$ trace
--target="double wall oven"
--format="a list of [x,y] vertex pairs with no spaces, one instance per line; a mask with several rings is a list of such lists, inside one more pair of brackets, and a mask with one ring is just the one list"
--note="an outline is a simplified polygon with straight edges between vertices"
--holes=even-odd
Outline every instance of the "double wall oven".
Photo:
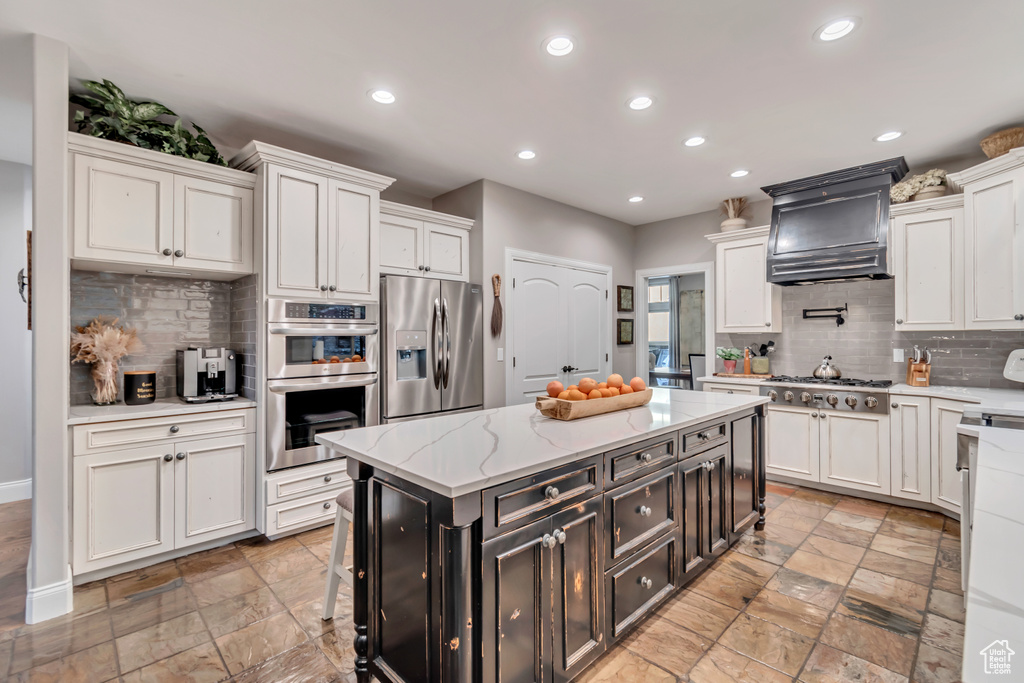
[[355,304],[302,302],[275,299],[268,302],[267,367],[267,471],[270,472],[338,457],[334,452],[317,444],[314,437],[320,433],[377,425],[379,421],[378,392],[378,306],[370,303]]

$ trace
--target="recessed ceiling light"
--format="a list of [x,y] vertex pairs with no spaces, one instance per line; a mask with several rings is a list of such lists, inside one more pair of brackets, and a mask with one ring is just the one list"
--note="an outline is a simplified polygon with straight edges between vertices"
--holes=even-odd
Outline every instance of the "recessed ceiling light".
[[633,196],[628,199],[629,202],[634,203],[638,203],[643,201],[645,197],[639,196]]
[[560,35],[552,37],[545,41],[544,48],[551,56],[564,56],[570,53],[574,48],[574,44],[571,37],[564,35]]
[[880,142],[885,142],[895,140],[903,135],[903,131],[892,131],[881,134],[874,138],[875,141]]
[[379,89],[370,91],[369,96],[375,101],[382,104],[389,104],[394,103],[396,99],[394,94],[389,91]]
[[840,19],[834,20],[819,28],[815,33],[815,38],[820,41],[827,42],[833,41],[844,37],[852,32],[857,26],[859,22],[858,18],[854,17],[848,17]]
[[529,150],[522,150],[517,153],[517,157],[522,160],[530,160],[536,158],[536,152]]
[[743,177],[749,174],[749,170],[741,170],[743,169],[734,171],[729,175],[734,178],[738,178]]
[[628,105],[630,109],[637,110],[643,110],[649,108],[653,103],[653,98],[649,96],[637,96],[628,101]]
[[702,145],[706,142],[705,138],[700,136],[695,136],[685,140],[684,145],[690,147],[694,147]]

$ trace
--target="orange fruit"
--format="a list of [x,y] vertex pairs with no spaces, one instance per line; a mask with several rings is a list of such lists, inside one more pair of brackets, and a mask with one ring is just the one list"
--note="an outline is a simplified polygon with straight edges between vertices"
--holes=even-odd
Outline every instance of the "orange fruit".
[[579,381],[579,387],[580,391],[588,394],[597,388],[597,382],[591,378],[586,377]]
[[568,391],[568,400],[572,401],[587,400],[587,395],[576,389]]
[[574,391],[578,390],[578,386],[576,385],[571,385],[566,389],[569,391]]
[[589,392],[588,397],[590,399],[597,399],[602,398],[601,390],[595,388]]
[[607,398],[612,396],[612,390],[606,387],[604,388],[599,388],[598,390],[603,398]]
[[350,363],[355,362],[350,358],[345,358],[340,362],[345,363]]
[[559,393],[557,396],[558,399],[567,400],[568,400],[570,392],[567,390]]
[[353,362],[362,362],[363,358],[358,354],[356,354],[351,357]]
[[605,382],[599,382],[597,386],[598,389],[604,389],[608,388],[609,385]]
[[623,385],[619,390],[620,395],[624,395],[633,393],[632,387],[628,385]]
[[608,377],[607,386],[617,388],[622,387],[624,383],[622,376],[618,374],[613,374]]
[[612,397],[621,395],[620,394],[620,389],[615,387],[609,387],[607,390]]
[[556,397],[565,390],[564,387],[560,381],[553,381],[547,384],[546,390],[549,397]]
[[635,377],[631,379],[629,384],[634,392],[641,392],[646,390],[646,385],[644,381],[639,377]]

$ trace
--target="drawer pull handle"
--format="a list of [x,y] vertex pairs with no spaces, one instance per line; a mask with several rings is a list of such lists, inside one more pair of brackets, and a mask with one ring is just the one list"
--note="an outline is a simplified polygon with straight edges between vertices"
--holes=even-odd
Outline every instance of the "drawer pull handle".
[[558,543],[559,544],[563,544],[566,542],[567,536],[563,530],[559,529],[554,532],[554,535]]
[[326,475],[325,477],[324,475],[324,482],[328,483],[332,481],[332,477],[330,475]]
[[175,434],[179,432],[179,427],[176,425],[172,425],[169,429],[170,433]]
[[549,549],[554,547],[557,543],[556,538],[549,534],[546,534],[542,537],[541,542],[542,546]]
[[184,460],[186,456],[186,453],[182,452],[178,452],[175,456],[177,460]]
[[331,503],[329,502],[325,502],[324,504],[323,502],[323,507],[325,510],[329,510],[331,506]]
[[647,463],[651,462],[652,458],[652,454],[648,452],[644,452],[639,456],[641,461]]
[[173,455],[171,454],[165,454],[162,459],[166,462],[171,462],[173,459]]
[[556,500],[560,493],[557,487],[552,486],[548,486],[545,490],[544,494],[546,499],[551,500]]
[[639,511],[638,509],[639,514],[643,517],[650,517],[652,514],[652,508],[644,506],[640,506]]
[[646,577],[641,577],[640,581],[640,585],[644,588],[650,590],[653,586],[653,581]]

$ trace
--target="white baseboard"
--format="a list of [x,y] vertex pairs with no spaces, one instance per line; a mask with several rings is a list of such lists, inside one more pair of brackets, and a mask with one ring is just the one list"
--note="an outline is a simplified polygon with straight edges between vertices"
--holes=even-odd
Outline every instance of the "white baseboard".
[[29,499],[32,497],[32,479],[26,479],[24,480],[0,483],[0,504]]
[[59,582],[36,588],[29,589],[26,598],[26,624],[34,624],[70,613],[73,609],[73,586],[71,569],[70,564],[67,568],[66,579]]

